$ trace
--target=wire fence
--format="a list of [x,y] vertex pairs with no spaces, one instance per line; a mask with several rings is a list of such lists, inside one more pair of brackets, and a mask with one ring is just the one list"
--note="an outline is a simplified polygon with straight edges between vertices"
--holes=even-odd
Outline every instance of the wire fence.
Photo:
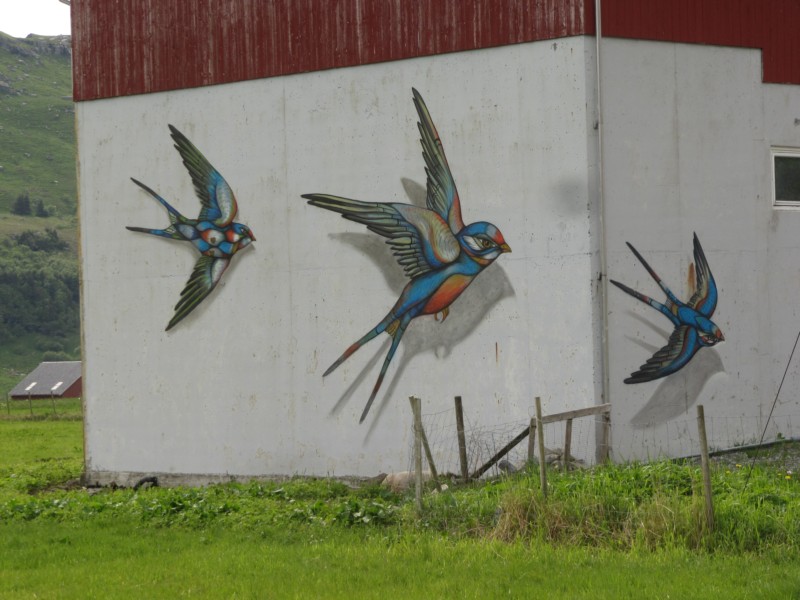
[[82,417],[82,402],[80,398],[41,398],[11,399],[7,396],[5,400],[0,406],[0,419],[34,419],[57,418],[66,419]]
[[[573,419],[570,427],[569,456],[564,458],[567,430],[564,420],[542,425],[546,463],[563,468],[565,459],[570,468],[583,468],[593,465],[606,456],[614,462],[649,462],[660,459],[690,458],[700,455],[700,440],[696,417],[688,412],[685,418],[647,427],[635,427],[606,420],[600,415],[591,415]],[[783,440],[800,440],[800,414],[774,413],[765,429],[765,416],[734,416],[718,415],[706,410],[705,425],[710,455],[714,455],[746,450]],[[530,420],[523,419],[489,425],[474,422],[469,415],[469,405],[464,406],[464,435],[468,473],[473,474],[494,457],[512,440],[530,427]],[[459,476],[462,472],[457,431],[456,407],[422,415],[423,426],[437,470],[440,474]],[[530,449],[527,436],[485,471],[484,477],[494,477],[524,468],[532,456],[538,461],[539,451],[536,445]],[[409,471],[413,470],[412,458],[409,458]],[[606,442],[608,446],[607,455],[603,452]]]

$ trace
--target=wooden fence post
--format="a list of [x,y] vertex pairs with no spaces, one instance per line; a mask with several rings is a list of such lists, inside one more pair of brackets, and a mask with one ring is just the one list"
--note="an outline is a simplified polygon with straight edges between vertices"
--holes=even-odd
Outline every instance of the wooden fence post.
[[535,399],[536,411],[536,428],[538,431],[539,465],[540,469],[540,481],[543,495],[547,497],[547,487],[546,472],[545,453],[544,436],[542,418],[541,398],[537,396]]
[[703,473],[704,487],[705,511],[707,525],[710,532],[714,529],[714,515],[712,493],[710,469],[706,431],[703,405],[697,405],[697,412],[698,430],[700,443],[701,463],[701,468]]
[[457,426],[457,432],[459,451],[459,455],[462,478],[466,483],[469,479],[465,434],[462,399],[461,396],[455,396],[455,407]]
[[[519,444],[525,437],[529,437],[528,460],[531,464],[533,460],[537,428],[539,431],[538,440],[541,448],[540,453],[541,458],[545,454],[543,433],[543,424],[565,421],[571,421],[575,419],[600,414],[606,417],[610,409],[610,404],[604,404],[542,416],[537,419],[532,419],[529,425],[497,452],[484,464],[475,470],[470,477],[475,480],[480,477],[498,461]],[[567,437],[567,445],[568,455],[571,455],[571,426],[568,426]]]
[[571,449],[572,425],[572,419],[567,419],[565,427],[565,435],[562,462],[563,471],[566,473],[569,468],[569,464]]
[[599,454],[598,459],[601,464],[608,462],[610,454],[611,430],[610,412],[602,413],[601,422],[602,420],[601,431],[601,440],[599,446]]
[[536,419],[531,417],[529,427],[529,437],[528,441],[527,462],[529,465],[533,464],[535,455],[536,431]]
[[413,414],[414,432],[414,453],[415,475],[416,486],[415,493],[415,502],[417,514],[421,514],[422,510],[422,489],[423,485],[422,466],[421,417],[421,400],[412,396],[408,398],[411,404]]

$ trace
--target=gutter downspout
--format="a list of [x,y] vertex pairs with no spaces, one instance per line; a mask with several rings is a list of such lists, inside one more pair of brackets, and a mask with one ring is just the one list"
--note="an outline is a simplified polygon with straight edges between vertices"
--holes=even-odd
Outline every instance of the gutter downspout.
[[[605,203],[603,130],[601,48],[602,32],[602,0],[595,0],[596,102],[598,152],[597,156],[598,176],[598,204],[600,288],[601,318],[601,378],[602,394],[601,403],[611,403],[610,392],[609,365],[608,318],[607,248]],[[610,420],[606,420],[600,424],[600,442],[598,446],[598,460],[608,460],[611,442]]]

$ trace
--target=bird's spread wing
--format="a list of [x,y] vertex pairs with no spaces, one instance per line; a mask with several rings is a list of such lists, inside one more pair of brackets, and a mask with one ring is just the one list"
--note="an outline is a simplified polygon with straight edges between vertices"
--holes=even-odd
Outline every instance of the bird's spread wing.
[[196,308],[202,300],[206,298],[218,283],[230,262],[228,258],[218,258],[202,255],[198,260],[186,285],[181,293],[181,297],[175,307],[175,313],[165,330],[169,330]]
[[309,204],[339,213],[346,219],[366,225],[368,229],[387,238],[395,256],[409,277],[414,278],[427,272],[441,268],[457,259],[461,251],[457,240],[443,219],[434,212],[423,208],[405,204],[366,202],[324,194],[304,194],[303,198],[307,199]]
[[449,226],[452,233],[457,234],[464,226],[461,214],[460,200],[456,186],[445,155],[442,143],[423,99],[417,90],[412,88],[414,103],[420,119],[418,125],[420,133],[424,159],[426,163],[427,185],[427,205],[429,209],[436,212]]
[[202,204],[202,208],[198,220],[204,220],[209,221],[220,227],[224,227],[230,225],[235,217],[238,209],[236,200],[232,190],[220,173],[214,168],[197,148],[178,130],[174,126],[169,125],[171,135],[187,169],[192,179],[196,193]]
[[697,235],[695,233],[693,242],[694,246],[694,254],[696,277],[696,288],[688,303],[688,305],[696,310],[706,317],[711,317],[715,310],[718,297],[717,287]]
[[701,346],[699,342],[697,332],[693,327],[681,326],[674,330],[669,339],[668,344],[659,350],[628,378],[623,381],[629,384],[646,382],[660,378],[678,371],[688,363]]

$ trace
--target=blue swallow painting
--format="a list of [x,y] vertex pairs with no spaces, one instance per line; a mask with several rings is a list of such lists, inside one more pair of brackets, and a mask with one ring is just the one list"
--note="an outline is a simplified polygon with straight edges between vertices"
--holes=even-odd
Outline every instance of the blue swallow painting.
[[716,307],[718,296],[717,287],[696,233],[693,238],[694,252],[694,264],[690,265],[689,278],[690,282],[696,281],[695,289],[688,303],[681,302],[663,282],[634,247],[629,242],[627,245],[668,297],[665,305],[616,281],[610,281],[628,294],[651,306],[666,316],[672,323],[674,328],[667,345],[660,349],[624,382],[630,384],[646,382],[661,378],[676,372],[687,365],[700,348],[714,345],[725,340],[721,330],[711,319]]
[[346,219],[366,225],[369,230],[387,238],[394,255],[410,279],[393,307],[377,325],[349,347],[324,373],[323,377],[329,374],[366,343],[385,331],[393,339],[368,402],[360,418],[363,422],[379,390],[390,363],[411,320],[422,315],[441,315],[442,321],[448,316],[450,306],[482,270],[488,266],[503,253],[512,251],[498,228],[489,222],[477,222],[465,226],[461,214],[460,200],[439,136],[421,95],[414,88],[413,99],[419,118],[418,128],[421,135],[422,153],[427,169],[427,208],[401,203],[366,202],[320,193],[302,195],[309,204],[339,213]]
[[215,288],[228,266],[234,254],[255,240],[253,233],[246,225],[234,222],[238,209],[237,201],[231,188],[222,176],[193,144],[175,126],[169,125],[174,144],[191,176],[196,194],[200,200],[202,208],[197,219],[190,219],[182,215],[163,198],[143,183],[133,178],[133,182],[158,201],[167,211],[170,223],[166,229],[156,229],[127,226],[129,230],[192,243],[201,255],[197,261],[175,307],[174,315],[166,327],[167,332],[196,308]]

